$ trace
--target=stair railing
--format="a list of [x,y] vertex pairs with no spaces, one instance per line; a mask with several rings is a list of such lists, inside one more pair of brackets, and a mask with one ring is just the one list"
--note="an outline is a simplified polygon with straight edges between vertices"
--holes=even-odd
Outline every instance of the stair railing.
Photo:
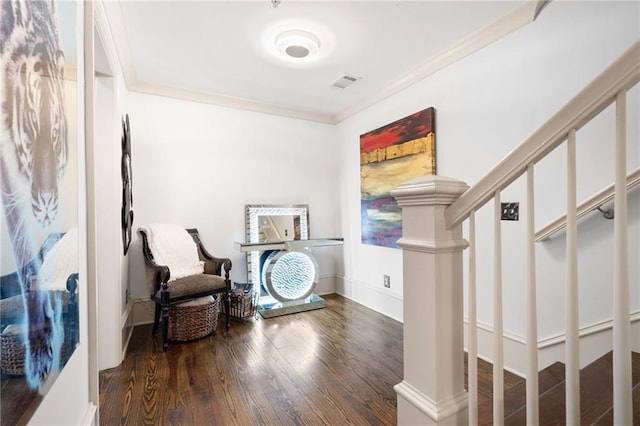
[[[604,188],[577,206],[577,220],[593,211],[600,211],[606,219],[613,219],[614,215],[612,210],[602,210],[601,207],[614,199],[615,183]],[[544,241],[563,229],[566,225],[566,215],[562,215],[543,227],[535,233],[535,242]],[[640,168],[637,168],[628,175],[626,179],[626,191],[630,190],[640,183]]]
[[[398,243],[403,250],[404,285],[405,369],[403,382],[396,386],[398,397],[398,423],[461,424],[477,424],[477,384],[476,377],[477,353],[475,213],[490,200],[494,200],[494,315],[493,411],[494,425],[502,425],[504,421],[501,220],[500,193],[521,175],[526,174],[527,190],[527,373],[527,425],[539,424],[538,393],[538,351],[535,262],[534,183],[534,165],[566,141],[567,147],[566,283],[567,288],[566,373],[566,424],[580,424],[578,321],[576,163],[576,132],[611,104],[616,106],[614,257],[614,324],[614,417],[616,424],[632,424],[632,402],[627,220],[626,121],[626,92],[640,81],[640,41],[636,43],[471,188],[456,180],[435,176],[420,178],[401,185],[392,193],[403,210],[403,236]],[[469,219],[468,358],[469,372],[468,401],[462,401],[460,395],[460,377],[455,374],[455,366],[460,364],[462,321],[454,314],[462,311],[462,267],[461,252],[466,246],[461,234],[461,223]],[[435,297],[434,313],[427,313],[424,297]],[[415,350],[422,350],[423,360],[416,360]],[[460,416],[468,407],[468,417],[462,421]],[[453,303],[451,307],[443,307],[442,302]],[[445,338],[442,333],[452,333],[453,337]]]

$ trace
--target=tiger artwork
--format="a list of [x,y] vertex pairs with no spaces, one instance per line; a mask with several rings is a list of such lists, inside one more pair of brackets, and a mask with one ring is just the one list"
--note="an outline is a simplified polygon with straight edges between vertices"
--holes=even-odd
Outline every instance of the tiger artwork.
[[[67,164],[67,125],[64,101],[64,56],[60,46],[56,15],[56,6],[53,1],[1,0],[0,5],[1,104],[0,167],[3,214],[3,232],[7,232],[17,271],[35,257],[41,243],[33,230],[38,227],[47,230],[58,215],[59,185]],[[55,365],[56,360],[59,356],[59,339],[63,329],[59,316],[60,303],[46,292],[32,289],[25,298],[29,277],[21,276],[21,288],[28,325],[25,329],[25,376],[30,387],[37,388]]]

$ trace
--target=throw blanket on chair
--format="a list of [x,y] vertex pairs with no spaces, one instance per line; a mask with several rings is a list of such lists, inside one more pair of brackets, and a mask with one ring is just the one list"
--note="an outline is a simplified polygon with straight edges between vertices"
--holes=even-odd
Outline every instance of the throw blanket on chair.
[[70,275],[78,271],[78,231],[76,227],[69,229],[46,255],[43,263],[39,272],[39,285],[44,289],[50,290],[67,291],[66,284]]
[[151,253],[153,254],[154,260],[158,265],[165,265],[169,267],[170,273],[170,281],[192,275],[204,273],[204,262],[199,259],[196,244],[185,228],[176,225],[168,224],[151,224],[139,228],[146,233]]

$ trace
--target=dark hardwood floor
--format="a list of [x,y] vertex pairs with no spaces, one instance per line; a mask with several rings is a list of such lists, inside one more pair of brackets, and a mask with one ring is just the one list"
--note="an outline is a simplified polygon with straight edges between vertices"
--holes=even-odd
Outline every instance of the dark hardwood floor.
[[324,424],[330,425],[361,424],[396,425],[396,395],[392,387],[402,380],[402,324],[338,295],[327,295],[325,309],[274,318],[234,322],[227,333],[221,320],[215,334],[200,340],[186,343],[172,343],[168,351],[163,354],[160,337],[151,338],[149,326],[136,326],[125,361],[116,368],[100,372],[100,423],[104,425],[131,424],[233,425]]
[[[236,425],[395,425],[397,421],[396,396],[392,387],[403,379],[403,333],[402,324],[339,295],[325,295],[326,309],[273,318],[233,322],[229,332],[224,331],[224,321],[219,321],[218,330],[211,336],[188,343],[172,343],[168,351],[163,353],[159,335],[152,339],[149,325],[136,327],[124,362],[119,367],[100,372],[100,424],[105,425],[129,424]],[[478,360],[479,402],[490,399],[492,390],[492,364]],[[505,390],[522,382],[521,378],[505,371]]]

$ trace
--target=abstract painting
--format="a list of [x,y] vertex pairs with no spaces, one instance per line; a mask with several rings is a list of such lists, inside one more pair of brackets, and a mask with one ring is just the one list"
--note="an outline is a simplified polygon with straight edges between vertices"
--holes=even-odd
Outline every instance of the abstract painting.
[[402,224],[401,209],[390,193],[401,183],[417,177],[436,174],[435,143],[435,108],[430,107],[360,136],[361,204],[362,243],[379,246],[396,248],[398,239],[402,236]]

